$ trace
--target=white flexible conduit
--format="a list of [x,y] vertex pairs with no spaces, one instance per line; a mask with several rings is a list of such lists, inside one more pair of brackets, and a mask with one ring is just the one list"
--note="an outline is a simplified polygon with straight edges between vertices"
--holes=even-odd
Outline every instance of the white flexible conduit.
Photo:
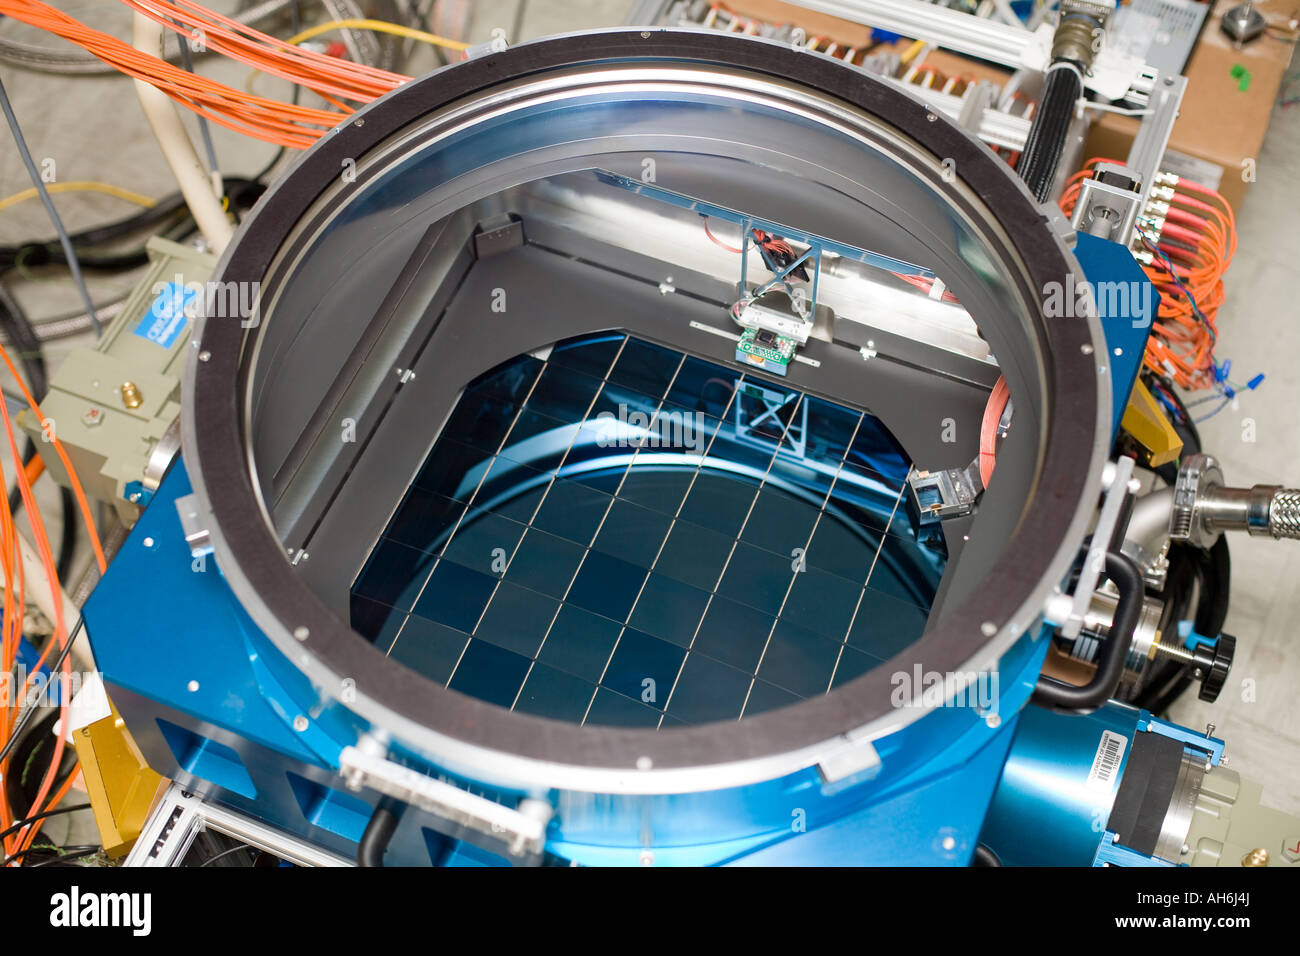
[[[214,191],[212,182],[190,139],[174,106],[166,94],[144,81],[135,80],[136,91],[146,117],[200,230],[215,255],[220,255],[233,236],[233,226]],[[135,48],[152,56],[161,56],[163,49],[163,25],[137,12],[134,16],[132,41]]]
[[[36,549],[24,534],[18,536],[25,585],[25,601],[36,607],[51,624],[57,622],[55,603],[56,599],[61,605],[64,628],[71,633],[80,615],[80,611],[65,591],[60,587],[56,597]],[[72,656],[79,666],[88,671],[96,669],[84,628],[73,641]]]

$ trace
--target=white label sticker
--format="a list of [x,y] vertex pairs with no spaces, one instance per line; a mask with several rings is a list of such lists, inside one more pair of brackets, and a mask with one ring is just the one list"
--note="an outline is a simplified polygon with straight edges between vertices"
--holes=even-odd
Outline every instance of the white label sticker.
[[1127,743],[1126,737],[1107,730],[1103,733],[1088,775],[1085,785],[1090,788],[1104,789],[1109,790],[1114,783]]
[[1150,49],[1160,31],[1160,17],[1137,12],[1131,7],[1122,7],[1116,15],[1116,21],[1106,40],[1110,47],[1145,62]]

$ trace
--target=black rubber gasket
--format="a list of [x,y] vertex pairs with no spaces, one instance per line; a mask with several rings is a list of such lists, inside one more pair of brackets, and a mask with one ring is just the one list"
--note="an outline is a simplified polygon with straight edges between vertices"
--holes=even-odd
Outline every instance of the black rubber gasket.
[[[195,433],[186,438],[202,459],[202,484],[226,549],[286,631],[307,626],[311,639],[300,648],[320,660],[333,674],[351,676],[361,697],[372,697],[403,718],[474,746],[573,767],[630,769],[647,756],[657,771],[767,758],[817,745],[890,713],[891,673],[921,664],[927,670],[956,671],[989,642],[981,623],[1001,625],[1032,595],[1069,530],[1089,472],[1097,430],[1098,375],[1087,322],[1039,319],[1038,336],[1049,408],[1040,475],[1002,558],[963,604],[899,656],[832,693],[737,722],[702,725],[661,732],[604,727],[586,727],[515,713],[443,688],[383,655],[330,612],[290,568],[281,544],[267,525],[250,479],[241,415],[246,358],[259,331],[231,322],[205,322],[200,348],[209,355],[195,366],[192,392],[188,396]],[[613,62],[655,60],[731,67],[812,87],[886,121],[937,156],[954,158],[958,175],[995,212],[1036,291],[1063,279],[1075,268],[1058,243],[1041,241],[1048,226],[1027,192],[993,153],[906,95],[829,59],[774,44],[716,34],[656,30],[611,32],[561,37],[484,56],[403,87],[359,113],[359,119],[324,137],[261,202],[226,259],[219,281],[257,282],[305,209],[336,180],[343,160],[361,156],[395,130],[448,104],[501,83],[564,68]]]

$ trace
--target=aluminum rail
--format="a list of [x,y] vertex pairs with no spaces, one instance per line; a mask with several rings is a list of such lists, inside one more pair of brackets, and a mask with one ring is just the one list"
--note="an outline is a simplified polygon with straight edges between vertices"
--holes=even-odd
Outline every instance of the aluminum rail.
[[796,0],[801,7],[887,31],[923,39],[942,48],[1015,68],[1022,65],[1026,49],[1030,46],[1033,34],[1024,27],[978,17],[936,5],[908,0]]
[[1032,123],[1029,119],[1003,111],[992,105],[982,107],[978,116],[969,121],[965,115],[967,100],[975,95],[976,87],[973,83],[962,96],[942,92],[936,89],[922,87],[896,78],[884,76],[878,78],[921,102],[933,110],[958,123],[982,140],[990,145],[1018,151],[1023,149]]

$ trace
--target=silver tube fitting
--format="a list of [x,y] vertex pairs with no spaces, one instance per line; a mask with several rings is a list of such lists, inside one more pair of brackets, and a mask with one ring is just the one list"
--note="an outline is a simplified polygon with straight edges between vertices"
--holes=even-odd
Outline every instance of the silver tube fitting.
[[1273,485],[1257,485],[1247,488],[1226,487],[1217,461],[1208,455],[1199,454],[1187,457],[1180,469],[1174,491],[1174,501],[1170,524],[1170,538],[1208,549],[1223,531],[1245,530],[1252,535],[1279,538],[1300,539],[1300,490]]
[[1283,490],[1278,486],[1256,485],[1249,489],[1218,486],[1207,488],[1198,502],[1200,520],[1212,531],[1245,530],[1254,535],[1270,534],[1273,495]]

